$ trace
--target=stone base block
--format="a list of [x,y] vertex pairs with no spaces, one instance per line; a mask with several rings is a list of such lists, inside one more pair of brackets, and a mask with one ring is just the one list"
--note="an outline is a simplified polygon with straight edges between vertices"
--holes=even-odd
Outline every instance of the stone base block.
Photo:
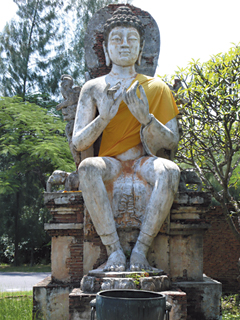
[[169,320],[187,320],[187,294],[179,289],[175,290],[172,290],[160,292],[166,296],[166,300],[172,305],[172,308],[169,315]]
[[168,276],[163,274],[164,273],[161,269],[157,272],[150,271],[148,272],[132,272],[128,271],[120,272],[98,272],[98,270],[93,270],[89,272],[88,276],[84,276],[81,281],[81,291],[91,293],[96,293],[101,290],[124,289],[135,289],[151,291],[159,292],[170,289],[170,280]]
[[[72,291],[69,296],[69,320],[89,320],[91,314],[90,301],[96,297],[96,294],[90,294],[84,293],[78,288]],[[165,291],[160,293],[165,294],[167,299],[172,305],[172,309],[170,313],[170,320],[187,320],[186,313],[186,305],[187,303],[186,294],[180,290],[173,290],[171,291]]]
[[69,320],[89,320],[91,317],[91,312],[90,301],[94,299],[96,296],[96,294],[87,294],[82,292],[79,288],[74,288],[76,289],[73,289],[69,296]]
[[187,320],[221,320],[221,304],[220,300],[222,292],[222,284],[219,282],[208,277],[204,275],[203,281],[198,282],[194,281],[182,282],[177,282],[173,285],[180,289],[185,292],[186,292],[187,296]]
[[73,285],[66,284],[68,285],[51,284],[51,277],[44,278],[44,280],[33,286],[33,319],[40,320],[64,320],[68,319],[69,315],[69,293],[73,290]]

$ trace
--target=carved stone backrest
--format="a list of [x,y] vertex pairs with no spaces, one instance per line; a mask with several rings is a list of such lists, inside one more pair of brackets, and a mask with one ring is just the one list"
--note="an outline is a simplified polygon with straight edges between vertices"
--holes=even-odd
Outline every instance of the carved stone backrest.
[[[92,18],[89,22],[86,33],[85,40],[85,60],[91,78],[102,76],[110,72],[112,66],[106,67],[105,58],[102,45],[103,39],[103,31],[106,20],[110,18],[115,10],[124,4],[111,4],[99,10]],[[126,6],[130,8],[134,14],[138,16],[145,28],[145,44],[140,67],[136,65],[136,71],[139,73],[154,76],[157,66],[160,49],[160,36],[157,24],[149,13],[131,5],[127,4]]]

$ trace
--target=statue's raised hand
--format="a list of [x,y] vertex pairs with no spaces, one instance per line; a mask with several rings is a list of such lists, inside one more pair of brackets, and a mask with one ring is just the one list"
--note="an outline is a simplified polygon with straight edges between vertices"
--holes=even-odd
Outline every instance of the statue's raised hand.
[[147,97],[143,88],[140,84],[139,88],[140,94],[140,98],[138,98],[137,93],[137,88],[140,82],[136,81],[127,91],[124,87],[123,94],[123,100],[127,105],[130,111],[133,115],[140,123],[144,125],[148,124],[151,120],[151,117],[149,113],[149,106]]
[[118,83],[110,89],[110,84],[108,83],[103,92],[103,96],[101,101],[100,104],[99,111],[100,117],[108,122],[117,114],[119,106],[122,100],[122,93],[119,94],[115,100],[115,95],[116,93],[119,89],[121,85],[122,84]]

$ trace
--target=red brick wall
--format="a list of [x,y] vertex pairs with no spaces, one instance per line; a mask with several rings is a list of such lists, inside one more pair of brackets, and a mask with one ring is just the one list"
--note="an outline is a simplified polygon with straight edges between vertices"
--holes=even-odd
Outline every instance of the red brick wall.
[[[70,257],[67,261],[67,267],[69,268],[70,282],[70,283],[74,284],[75,288],[80,286],[80,281],[83,276],[83,243],[84,239],[83,230],[52,230],[47,233],[52,237],[70,236],[74,237],[74,239],[70,245]],[[53,282],[57,283],[58,281],[52,278]]]
[[210,221],[211,225],[210,229],[205,233],[204,240],[204,254],[203,269],[205,274],[209,276],[218,281],[222,282],[223,288],[223,292],[237,292],[240,288],[240,284],[237,280],[238,275],[239,277],[239,272],[237,263],[240,256],[240,243],[236,239],[230,229],[223,215],[220,207],[214,207],[208,212],[206,218]]

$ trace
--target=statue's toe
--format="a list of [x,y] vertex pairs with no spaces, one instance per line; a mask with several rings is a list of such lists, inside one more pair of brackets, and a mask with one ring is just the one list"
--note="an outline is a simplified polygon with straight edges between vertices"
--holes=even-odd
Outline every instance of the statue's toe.
[[126,262],[126,258],[122,250],[118,250],[114,252],[109,256],[109,257],[105,267],[104,267],[103,271],[106,272],[118,272],[123,271],[125,270]]
[[130,271],[139,271],[140,269],[140,264],[136,263],[135,264],[131,264],[130,269]]
[[112,270],[110,268],[112,267],[108,265],[106,265],[103,270],[104,272],[108,272]]
[[115,271],[120,272],[125,271],[125,265],[121,264],[119,265],[117,265]]
[[121,272],[125,271],[126,268],[124,264],[121,264],[119,267],[119,271]]
[[111,270],[108,270],[112,272],[115,271],[116,267],[115,265],[111,265],[109,269]]

